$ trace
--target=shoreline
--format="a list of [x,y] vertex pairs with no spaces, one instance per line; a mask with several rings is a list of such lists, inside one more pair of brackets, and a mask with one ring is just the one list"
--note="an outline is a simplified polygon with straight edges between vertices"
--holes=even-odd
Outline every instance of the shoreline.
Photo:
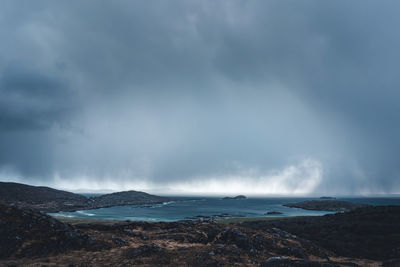
[[84,218],[74,217],[58,216],[48,215],[64,223],[67,223],[72,225],[79,224],[97,224],[112,225],[116,223],[131,221],[127,220],[110,219],[94,218]]
[[[78,224],[98,224],[111,225],[117,223],[125,222],[140,223],[144,222],[149,223],[173,223],[185,221],[191,221],[196,222],[200,220],[185,220],[185,219],[173,221],[153,221],[133,220],[115,219],[95,218],[73,217],[59,216],[49,215],[54,218],[60,221],[66,223],[73,225]],[[325,215],[318,215],[314,216],[292,216],[258,217],[235,217],[223,219],[215,219],[214,222],[220,224],[240,223],[245,222],[266,221],[285,220],[306,218],[315,217],[320,217]]]

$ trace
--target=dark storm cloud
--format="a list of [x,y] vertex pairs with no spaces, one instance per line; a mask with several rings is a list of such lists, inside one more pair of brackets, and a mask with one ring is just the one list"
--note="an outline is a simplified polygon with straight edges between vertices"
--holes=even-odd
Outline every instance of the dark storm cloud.
[[[331,2],[309,1],[160,1],[149,3],[142,1],[66,1],[62,2],[42,1],[2,1],[0,11],[0,149],[0,162],[4,176],[18,177],[24,181],[55,181],[56,185],[70,188],[91,187],[95,181],[105,184],[112,181],[129,186],[137,186],[142,183],[149,187],[183,186],[183,190],[207,180],[220,190],[226,180],[246,180],[249,189],[273,184],[274,190],[265,187],[265,192],[298,192],[359,193],[400,192],[398,155],[400,128],[398,121],[400,92],[399,81],[400,39],[396,33],[400,20],[397,15],[400,5],[394,1],[339,1]],[[206,190],[218,192],[215,188],[205,186]]]
[[19,131],[43,129],[48,127],[60,120],[65,120],[70,112],[72,112],[73,106],[71,102],[71,93],[63,82],[36,72],[35,71],[16,67],[4,68],[0,80],[0,128],[4,131]]

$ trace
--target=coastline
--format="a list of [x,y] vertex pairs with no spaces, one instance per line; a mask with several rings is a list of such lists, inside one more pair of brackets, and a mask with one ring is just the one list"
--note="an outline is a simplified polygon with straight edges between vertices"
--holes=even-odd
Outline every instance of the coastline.
[[[289,217],[279,216],[264,218],[233,218],[216,221],[192,220],[183,220],[171,222],[155,222],[108,220],[93,218],[55,218],[31,209],[5,206],[1,216],[7,233],[15,233],[18,238],[13,235],[0,235],[0,250],[5,253],[0,261],[0,265],[23,265],[28,264],[41,266],[45,262],[57,265],[79,265],[84,263],[88,266],[110,265],[117,266],[141,265],[150,266],[234,266],[370,266],[381,266],[384,262],[399,264],[400,252],[395,249],[399,241],[400,206],[367,207],[348,212],[322,216],[295,216]],[[31,225],[28,232],[22,225]],[[278,265],[264,265],[272,262]]]
[[[49,215],[60,221],[66,223],[73,225],[82,223],[87,224],[102,224],[111,225],[115,223],[128,222],[133,222],[160,223],[158,222],[165,223],[174,223],[167,221],[154,221],[156,222],[142,221],[139,220],[135,221],[131,220],[115,219],[91,218],[75,217],[57,216]],[[302,218],[314,217],[316,216],[278,216],[270,217],[235,217],[223,219],[219,219],[213,220],[217,223],[223,224],[247,222],[260,221],[265,221],[286,220]],[[174,222],[186,221],[188,220],[178,220]],[[195,222],[198,220],[190,220]],[[323,214],[319,216],[324,216]]]
[[91,218],[85,218],[71,217],[61,216],[57,216],[49,215],[52,217],[64,223],[71,224],[71,225],[82,224],[96,224],[113,225],[113,224],[122,222],[126,222],[126,220],[111,219]]
[[217,219],[216,222],[219,223],[240,223],[245,222],[264,221],[271,221],[288,220],[293,219],[306,218],[313,217],[326,216],[324,215],[316,215],[312,216],[281,216],[261,217],[236,217],[224,219]]

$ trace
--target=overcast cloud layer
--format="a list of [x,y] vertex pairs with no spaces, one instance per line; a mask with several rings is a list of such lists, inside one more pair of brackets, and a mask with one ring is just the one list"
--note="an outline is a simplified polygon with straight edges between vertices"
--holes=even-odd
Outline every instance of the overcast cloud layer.
[[0,1],[0,180],[53,186],[71,190],[114,190],[137,189],[160,193],[214,194],[236,193],[257,194],[353,194],[400,193],[400,68],[399,1],[113,1]]

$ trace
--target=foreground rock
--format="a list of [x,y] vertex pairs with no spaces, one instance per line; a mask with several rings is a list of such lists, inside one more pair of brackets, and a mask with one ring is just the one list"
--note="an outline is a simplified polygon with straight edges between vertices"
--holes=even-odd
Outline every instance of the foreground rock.
[[240,226],[250,227],[256,229],[268,229],[275,227],[295,235],[309,240],[315,244],[335,253],[342,256],[387,261],[391,259],[400,259],[400,206],[378,206],[357,209],[349,212],[333,214],[323,216],[301,217],[286,219],[279,219],[271,221],[243,222]]
[[71,226],[61,222],[49,216],[30,209],[3,205],[0,204],[0,258],[19,257],[34,257],[52,255],[72,250],[95,247],[96,241],[89,235],[82,233]]
[[[45,235],[31,234],[27,240],[24,234],[26,242],[0,261],[0,266],[14,265],[19,266],[29,265],[38,266],[46,265],[57,266],[130,266],[134,265],[147,266],[327,266],[380,266],[383,260],[388,264],[396,264],[399,257],[399,208],[388,208],[384,210],[380,207],[341,214],[318,217],[303,218],[299,222],[299,218],[269,221],[247,222],[232,224],[188,220],[175,222],[160,222],[156,223],[123,221],[113,224],[99,223],[67,225],[53,219],[55,227],[48,224],[49,217],[34,211],[27,211],[18,208],[16,213],[13,207],[7,207],[3,210],[13,210],[14,218],[8,219],[8,212],[0,213],[0,221],[19,221],[27,216],[18,211],[27,212],[30,218],[37,216],[43,219],[43,228],[39,228]],[[28,232],[30,220],[25,224],[18,223],[15,227],[7,226],[0,237],[6,235],[11,237],[14,230]],[[25,247],[38,241],[42,242],[34,250],[28,249],[31,253],[19,253]],[[345,236],[355,231],[350,224],[354,224],[364,230],[350,239]],[[332,244],[342,247],[346,253],[336,249]],[[321,242],[321,239],[330,240],[335,243]],[[368,254],[358,254],[362,248]],[[34,229],[40,226],[36,223]],[[372,231],[368,226],[374,226]],[[59,235],[59,232],[69,234]],[[392,214],[385,218],[385,214]],[[354,249],[356,243],[359,248]],[[384,246],[381,241],[387,242]]]
[[0,182],[0,203],[17,205],[18,206],[31,208],[46,212],[71,211],[108,207],[122,205],[128,205],[151,204],[168,202],[174,199],[157,196],[137,191],[129,191],[119,192],[88,198],[82,195],[76,194],[69,192],[46,187],[25,185],[26,184]]
[[242,199],[246,199],[246,196],[242,195],[237,195],[239,196],[231,197],[227,197],[221,198],[224,200],[235,200]]
[[209,222],[224,219],[234,218],[238,218],[245,217],[244,215],[236,214],[223,213],[221,214],[215,214],[210,216],[200,215],[187,217],[184,219],[193,220],[197,220],[201,222]]
[[348,211],[364,207],[368,207],[369,205],[344,201],[332,200],[312,200],[310,201],[305,201],[297,203],[290,203],[282,205],[285,206],[295,208],[300,208],[308,210],[329,211]]
[[286,257],[273,257],[262,263],[261,262],[260,267],[288,267],[292,266],[301,267],[331,267],[348,266],[352,266],[351,262],[346,264],[346,265],[343,263],[339,265],[339,263],[331,262],[323,262],[304,260],[297,260]]

